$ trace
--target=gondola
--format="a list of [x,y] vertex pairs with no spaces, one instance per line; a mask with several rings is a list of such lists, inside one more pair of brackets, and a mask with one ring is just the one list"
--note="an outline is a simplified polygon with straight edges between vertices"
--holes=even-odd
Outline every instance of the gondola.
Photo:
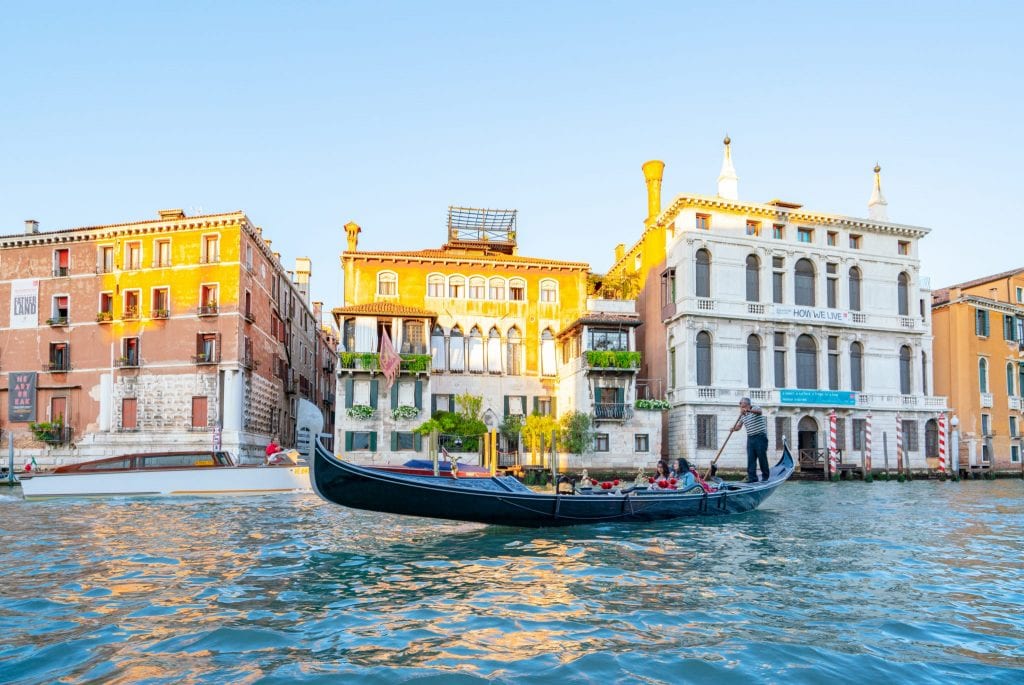
[[793,473],[794,463],[787,444],[767,481],[749,484],[726,483],[716,492],[683,493],[672,491],[627,488],[590,494],[537,493],[510,476],[459,479],[396,473],[355,464],[338,458],[316,441],[310,477],[313,490],[326,501],[351,508],[402,515],[522,527],[562,526],[612,522],[638,522],[690,517],[716,517],[747,512],[755,509]]

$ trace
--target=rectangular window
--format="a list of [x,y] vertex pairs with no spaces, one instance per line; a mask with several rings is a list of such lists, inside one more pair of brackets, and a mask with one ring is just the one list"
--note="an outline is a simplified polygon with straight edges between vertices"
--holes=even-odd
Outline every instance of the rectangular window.
[[774,333],[774,360],[775,388],[786,388],[786,337],[784,333],[777,333]]
[[375,451],[376,433],[365,431],[353,431],[351,432],[346,432],[346,440],[349,444],[346,449],[353,451]]
[[774,224],[773,227],[772,237],[775,239],[782,240],[785,236],[785,226],[782,224]]
[[698,213],[696,216],[696,228],[702,230],[710,230],[711,216],[707,214],[702,214]]
[[53,296],[51,311],[51,317],[49,321],[50,324],[64,325],[69,322],[69,296],[65,295]]
[[118,365],[125,367],[136,367],[140,365],[140,337],[127,337],[122,339],[121,354]]
[[99,247],[98,260],[97,269],[98,273],[111,273],[114,269],[114,247],[109,245]]
[[251,272],[253,269],[253,246],[250,244],[246,246],[246,260],[245,265],[247,270]]
[[629,351],[629,335],[627,331],[592,328],[588,329],[589,337],[589,343],[588,350],[596,350]]
[[673,267],[664,271],[661,275],[661,303],[662,307],[675,303],[676,291],[676,271]]
[[416,448],[415,434],[412,432],[401,432],[397,431],[392,433],[393,439],[393,449],[396,451],[414,451]]
[[853,418],[853,450],[864,450],[866,427],[866,420],[859,418]]
[[485,299],[486,286],[483,280],[470,279],[468,297],[471,299],[478,299],[480,300]]
[[1004,340],[1011,341],[1015,341],[1015,318],[1013,315],[1005,314],[1003,316],[1003,330]]
[[213,235],[208,235],[203,237],[201,259],[201,263],[215,263],[220,261],[219,252],[219,236]]
[[649,434],[635,434],[634,437],[635,452],[640,452],[644,453],[649,452]]
[[110,321],[113,317],[113,293],[109,292],[102,292],[100,295],[98,315],[97,319],[98,321],[103,320]]
[[746,220],[746,235],[751,236],[760,236],[761,230],[761,221]]
[[540,415],[544,416],[548,416],[552,415],[553,398],[549,397],[535,397],[535,412]]
[[463,298],[465,287],[464,281],[460,279],[452,278],[449,281],[449,292],[448,294],[449,298]]
[[140,242],[129,242],[125,244],[125,263],[124,268],[128,270],[137,270],[141,268],[142,260],[142,248]]
[[48,370],[53,371],[66,371],[70,370],[70,365],[69,344],[65,342],[49,343]]
[[834,247],[838,245],[838,233],[833,231],[827,231],[827,246]]
[[837,308],[838,296],[838,276],[836,272],[837,265],[833,264],[827,264],[826,293],[826,303],[828,308]]
[[124,293],[124,309],[123,318],[128,319],[137,319],[140,315],[140,307],[141,293],[137,290],[126,290]]
[[839,390],[839,340],[838,336],[828,336],[828,377],[829,389],[834,390]]
[[910,241],[898,241],[898,254],[902,256],[908,256],[910,253]]
[[455,411],[454,402],[454,396],[451,394],[433,394],[431,400],[432,406],[431,413],[432,415],[438,411],[445,412],[451,412]]
[[986,337],[989,335],[989,314],[988,310],[978,309],[976,311],[976,335]]
[[860,235],[851,234],[849,237],[849,247],[852,249],[860,249],[861,247],[862,239]]
[[805,243],[813,243],[814,233],[813,229],[807,228],[798,228],[798,242]]
[[595,433],[594,442],[595,446],[593,451],[598,452],[608,452],[610,448],[609,445],[609,433]]
[[219,361],[218,354],[217,337],[217,333],[198,333],[196,340],[196,361],[199,363],[210,363]]
[[791,444],[791,429],[792,421],[791,417],[775,417],[775,442],[777,450],[783,450],[783,438],[786,442]]
[[134,430],[138,428],[137,417],[137,398],[126,398],[122,398],[121,413],[121,428],[124,430]]
[[717,442],[717,415],[697,415],[697,447],[707,449],[716,449],[718,445]]
[[218,286],[215,284],[207,284],[200,287],[200,296],[199,315],[212,315],[218,313]]
[[69,249],[65,248],[54,250],[53,263],[53,275],[58,277],[69,276],[69,266],[70,256]]
[[542,282],[540,286],[540,302],[553,303],[557,302],[557,288],[553,282]]
[[1024,288],[1020,287],[1015,287],[1016,301],[1020,303],[1024,302]]
[[981,431],[983,437],[989,437],[992,435],[991,428],[991,416],[988,414],[981,414]]
[[1010,460],[1013,463],[1020,463],[1020,447],[1017,445],[1011,445]]
[[169,289],[165,287],[152,289],[151,312],[151,318],[160,319],[169,317]]
[[668,359],[669,366],[668,370],[669,376],[669,387],[674,389],[676,386],[676,349],[674,346],[669,349],[669,361]]
[[919,439],[917,427],[918,421],[906,419],[902,421],[903,442],[906,452],[917,452],[919,449]]
[[171,241],[168,239],[162,239],[154,241],[153,267],[166,267],[171,266]]
[[525,285],[513,281],[509,287],[509,299],[512,301],[523,301],[526,299],[525,294]]
[[193,428],[205,428],[209,426],[208,415],[208,398],[205,396],[192,396],[192,403],[191,424]]
[[772,257],[773,271],[773,303],[782,303],[784,295],[784,258],[780,257]]
[[1009,429],[1010,437],[1014,438],[1018,437],[1018,431],[1017,416],[1009,416]]

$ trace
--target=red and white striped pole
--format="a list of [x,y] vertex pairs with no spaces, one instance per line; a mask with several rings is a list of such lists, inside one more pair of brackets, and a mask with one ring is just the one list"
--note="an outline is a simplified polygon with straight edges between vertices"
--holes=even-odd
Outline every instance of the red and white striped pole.
[[902,422],[900,413],[896,413],[896,447],[897,473],[899,474],[903,472],[903,445]]
[[944,475],[946,472],[946,449],[947,429],[946,416],[945,412],[940,412],[938,419],[938,469],[940,474]]
[[829,470],[828,477],[830,478],[836,473],[837,467],[837,432],[836,428],[837,424],[837,417],[834,409],[831,409],[829,417]]
[[864,467],[867,473],[871,473],[872,467],[872,415],[870,411],[867,412],[865,423],[864,448],[865,452],[864,457],[865,462]]

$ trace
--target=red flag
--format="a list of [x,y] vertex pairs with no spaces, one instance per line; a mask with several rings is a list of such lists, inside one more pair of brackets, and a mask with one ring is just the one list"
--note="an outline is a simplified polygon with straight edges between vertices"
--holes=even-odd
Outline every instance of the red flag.
[[386,380],[385,391],[394,383],[399,371],[401,358],[396,352],[386,330],[383,330],[380,346],[380,353],[379,355],[380,367]]

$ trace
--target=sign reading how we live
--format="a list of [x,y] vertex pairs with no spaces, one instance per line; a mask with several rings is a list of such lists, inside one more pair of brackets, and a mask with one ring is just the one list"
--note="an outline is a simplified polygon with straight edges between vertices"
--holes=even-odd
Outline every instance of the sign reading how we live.
[[782,305],[775,304],[773,311],[777,317],[801,321],[819,323],[850,323],[850,314],[846,311],[831,309],[822,309],[810,307]]
[[798,405],[817,405],[835,407],[851,407],[856,406],[856,393],[851,391],[820,390],[802,389],[780,389],[780,403]]

